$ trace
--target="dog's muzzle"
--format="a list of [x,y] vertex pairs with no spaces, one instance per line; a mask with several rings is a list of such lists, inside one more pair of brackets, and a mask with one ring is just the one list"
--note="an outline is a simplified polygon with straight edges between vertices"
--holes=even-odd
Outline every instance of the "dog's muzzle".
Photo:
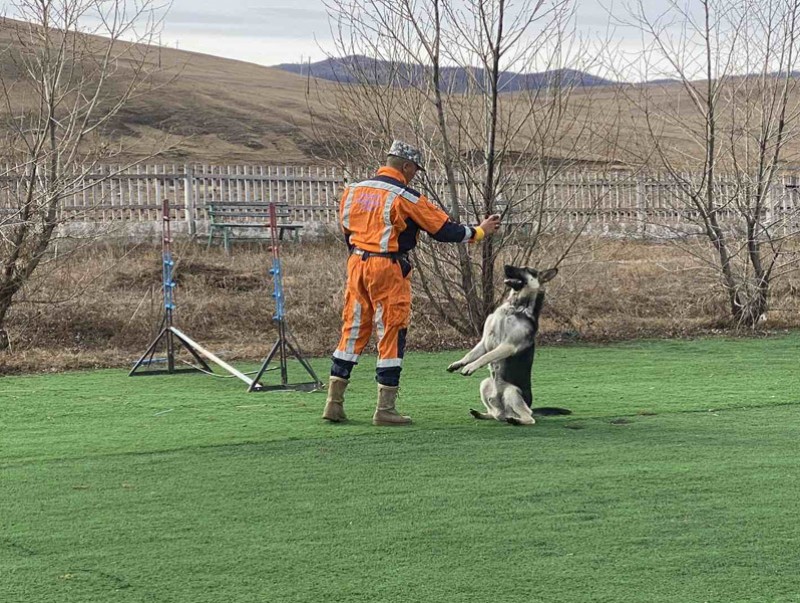
[[504,265],[504,271],[505,275],[504,284],[516,291],[522,289],[525,284],[525,276],[519,268],[509,265]]

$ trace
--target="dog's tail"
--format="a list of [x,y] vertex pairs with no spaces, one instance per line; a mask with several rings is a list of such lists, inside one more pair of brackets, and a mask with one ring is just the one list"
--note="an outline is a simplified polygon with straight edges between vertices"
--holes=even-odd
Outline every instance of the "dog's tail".
[[572,414],[572,411],[568,409],[556,407],[540,407],[536,408],[532,408],[531,411],[533,415],[542,416],[567,415]]

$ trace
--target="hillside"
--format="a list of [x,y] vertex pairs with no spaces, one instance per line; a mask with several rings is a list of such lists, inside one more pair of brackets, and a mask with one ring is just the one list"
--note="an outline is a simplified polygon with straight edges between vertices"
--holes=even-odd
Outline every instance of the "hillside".
[[[384,85],[394,80],[398,85],[418,84],[425,78],[422,65],[406,64],[393,64],[363,56],[354,55],[341,58],[330,58],[313,63],[291,63],[276,65],[276,68],[293,73],[325,80],[350,83],[360,81],[354,74],[363,74],[364,78],[372,84]],[[560,69],[550,71],[530,73],[519,73],[508,71],[500,72],[498,84],[501,91],[506,93],[543,88],[557,82],[570,86],[606,86],[615,82],[585,72],[569,69]],[[474,88],[476,82],[480,83],[484,81],[484,70],[480,68],[442,67],[440,89],[453,93],[463,93]]]
[[[323,147],[315,141],[314,126],[339,125],[338,143],[362,144],[330,99],[341,84],[299,73],[187,51],[154,47],[146,49],[154,73],[152,89],[125,107],[105,133],[126,148],[125,159],[147,158],[159,149],[163,151],[147,162],[228,164],[321,165],[326,159]],[[615,86],[594,78],[572,90],[567,109],[575,116],[565,116],[556,131],[549,131],[545,144],[522,151],[527,136],[533,137],[541,126],[525,110],[529,89],[551,75],[512,74],[505,78],[501,106],[507,125],[513,123],[519,135],[517,152],[539,153],[559,161],[565,158],[585,165],[632,164],[654,160],[645,136],[636,135],[648,128],[642,105],[636,102],[638,85]],[[653,123],[677,160],[688,163],[702,159],[704,151],[687,127],[702,133],[703,124],[681,84],[674,82],[649,83],[651,116],[660,112],[671,117]],[[20,46],[12,34],[19,22],[0,19],[0,75],[22,105],[37,98],[17,82],[19,70],[12,59]],[[479,100],[463,94],[450,97],[451,124],[480,114],[472,109]],[[800,137],[791,135],[785,161],[793,166],[800,156]],[[119,85],[125,85],[126,68],[123,60],[115,77]],[[792,113],[800,108],[800,96],[794,88],[791,94]],[[592,77],[581,72],[560,72],[562,78]],[[317,110],[313,125],[308,108],[308,95]],[[482,153],[462,140],[462,153]],[[451,83],[456,86],[463,75],[452,73]],[[576,144],[576,137],[592,137],[588,143]],[[402,128],[402,118],[395,116],[394,125]],[[328,106],[327,113],[319,103],[322,98]],[[129,47],[144,53],[141,47]]]
[[[306,90],[311,89],[311,98],[330,97],[337,84],[322,79],[310,80],[307,74],[300,75],[281,69],[193,52],[161,47],[149,49],[155,84],[153,90],[130,103],[115,119],[110,135],[127,150],[119,160],[145,157],[160,149],[168,149],[147,162],[233,164],[321,164],[325,159],[323,149],[315,143]],[[0,74],[14,85],[13,54],[19,45],[13,35],[13,28],[19,25],[15,20],[0,20]],[[522,86],[521,80],[505,80],[505,91],[512,93]],[[597,93],[605,88],[598,79],[584,89]],[[123,65],[115,77],[124,82],[126,74]],[[586,77],[578,72],[564,72],[563,77]],[[324,118],[335,120],[337,115],[324,116],[315,123],[324,125]],[[592,161],[603,160],[595,155],[580,158]],[[579,88],[576,94],[580,97],[588,93]],[[530,86],[535,74],[531,74],[525,86]]]
[[165,82],[174,76],[174,80],[126,108],[120,121],[128,136],[150,137],[165,134],[178,138],[176,149],[166,154],[172,160],[217,163],[259,163],[304,164],[313,159],[314,153],[310,133],[310,121],[305,93],[307,82],[305,78],[263,66],[191,52],[164,50],[163,65],[170,68],[164,75]]
[[[313,161],[313,150],[309,134],[310,125],[305,96],[307,79],[274,68],[187,51],[161,48],[150,50],[151,66],[155,71],[153,90],[135,100],[119,115],[114,124],[114,137],[130,149],[129,156],[147,155],[155,148],[163,148],[165,139],[175,147],[158,158],[166,162],[250,163],[298,164]],[[0,20],[0,74],[10,84],[16,84],[13,56],[19,45],[12,31],[19,23],[9,19]],[[126,74],[123,64],[115,77],[124,82]]]

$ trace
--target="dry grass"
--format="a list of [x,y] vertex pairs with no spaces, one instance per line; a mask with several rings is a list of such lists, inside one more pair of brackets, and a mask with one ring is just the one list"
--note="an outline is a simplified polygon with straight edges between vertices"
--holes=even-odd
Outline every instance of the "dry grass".
[[[305,77],[261,65],[168,48],[137,48],[134,52],[146,55],[152,75],[152,87],[127,104],[106,134],[121,152],[112,158],[115,163],[145,158],[149,162],[177,163],[310,165],[325,161],[329,152],[319,142],[319,136],[335,137],[336,125],[346,124],[348,110],[334,102],[337,86],[325,80],[308,81]],[[644,86],[607,86],[580,88],[571,91],[569,114],[546,145],[548,156],[595,165],[610,163],[640,165],[652,152],[639,92],[646,89],[660,129],[659,140],[678,163],[704,158],[704,145],[698,145],[695,134],[703,132],[704,124],[680,83]],[[12,98],[22,106],[34,98],[8,56],[20,47],[13,34],[16,21],[4,20],[0,22],[0,47],[8,49],[0,58],[0,74],[14,85]],[[527,137],[533,137],[540,120],[529,120],[523,94],[502,94],[500,101],[503,114],[510,123],[530,122],[520,130],[516,145],[524,145]],[[468,123],[473,104],[483,101],[458,97],[447,99],[454,117]],[[796,164],[800,153],[800,138],[791,133],[782,159],[786,168]],[[118,86],[126,83],[131,73],[123,60],[114,76]],[[800,91],[792,89],[789,105],[796,108],[800,101]],[[339,143],[353,142],[351,129]],[[313,106],[316,123],[312,123],[308,106]],[[423,118],[415,112],[414,119]]]
[[[307,78],[279,70],[245,62],[163,47],[130,46],[120,42],[119,49],[132,48],[132,55],[146,57],[148,87],[138,92],[115,119],[109,132],[111,147],[125,149],[113,159],[120,162],[149,157],[159,151],[158,159],[172,163],[195,162],[228,164],[239,163],[264,164],[307,164],[314,155],[313,145],[308,134],[311,128],[306,99]],[[22,24],[12,19],[1,19],[0,24],[0,71],[18,110],[37,97],[14,65],[13,56],[21,47],[14,30]],[[113,75],[112,86],[126,86],[132,74],[131,66],[124,60],[120,60]],[[0,107],[0,118],[6,110]]]
[[[154,335],[162,313],[160,286],[160,249],[150,244],[103,243],[80,251],[37,274],[11,315],[12,352],[0,356],[0,373],[128,365],[141,354]],[[590,240],[581,253],[562,266],[559,276],[550,284],[540,337],[547,342],[608,341],[649,337],[680,337],[719,332],[731,333],[724,296],[714,285],[713,275],[699,268],[689,256],[671,246],[629,241]],[[183,240],[175,251],[178,279],[176,325],[226,359],[263,359],[274,340],[272,287],[268,272],[272,260],[267,245],[237,245],[232,256]],[[289,324],[306,354],[329,355],[338,337],[346,255],[341,243],[329,240],[284,246],[284,268]],[[432,350],[470,346],[474,338],[461,335],[439,323],[417,286],[409,348]],[[800,326],[800,281],[797,277],[775,284],[772,311],[761,332]]]

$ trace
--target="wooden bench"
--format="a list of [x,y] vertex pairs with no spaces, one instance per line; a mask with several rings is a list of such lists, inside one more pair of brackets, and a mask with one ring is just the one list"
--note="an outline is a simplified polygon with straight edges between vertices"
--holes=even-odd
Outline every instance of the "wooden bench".
[[[217,236],[221,235],[225,252],[230,254],[232,238],[242,239],[257,240],[253,237],[234,236],[237,229],[270,229],[270,203],[258,202],[215,202],[209,204],[207,209],[209,217],[209,234],[207,247],[211,246]],[[276,204],[277,227],[280,241],[284,239],[284,233],[288,231],[295,241],[299,241],[299,233],[304,224],[295,223],[291,221],[292,213],[288,204]]]

